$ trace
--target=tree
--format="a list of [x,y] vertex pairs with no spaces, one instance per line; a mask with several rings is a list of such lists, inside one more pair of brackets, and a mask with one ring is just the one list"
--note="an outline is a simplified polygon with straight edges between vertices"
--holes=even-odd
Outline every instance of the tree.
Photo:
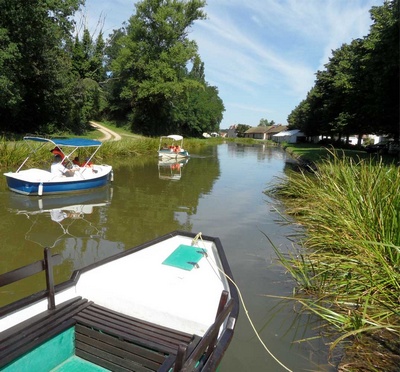
[[177,100],[171,110],[173,127],[166,130],[168,131],[178,131],[194,137],[199,136],[205,132],[215,132],[219,131],[219,125],[222,119],[222,114],[225,109],[222,101],[218,95],[218,88],[209,85],[205,80],[205,70],[204,65],[199,56],[195,56],[192,68],[188,77],[198,82],[200,86],[195,88],[189,89],[186,94],[181,96],[179,101]]
[[237,124],[236,128],[236,132],[238,137],[244,137],[244,133],[249,129],[252,127],[250,125],[242,124]]
[[[204,80],[204,66],[198,63],[197,46],[195,42],[188,39],[188,30],[194,21],[206,18],[202,8],[206,5],[204,0],[144,0],[136,4],[136,14],[130,18],[125,35],[117,39],[119,47],[114,47],[112,51],[119,51],[116,57],[111,64],[111,78],[119,83],[113,83],[113,92],[119,94],[114,103],[120,100],[126,102],[121,106],[124,113],[129,103],[131,110],[127,117],[133,131],[154,135],[176,131],[182,134],[189,134],[200,133],[205,126],[204,121],[208,115],[213,124],[207,123],[208,127],[215,127],[215,123],[219,123],[222,118],[223,104],[216,99],[213,101],[218,103],[213,107],[219,107],[219,113],[195,112],[201,106],[189,107],[189,103],[194,104],[205,100],[204,96],[215,96],[217,92],[216,88],[208,87]],[[190,62],[196,67],[190,73],[187,68]]]
[[121,28],[113,31],[109,36],[105,51],[105,69],[108,77],[105,82],[104,86],[107,96],[108,107],[106,108],[108,117],[112,118],[118,125],[120,122],[124,122],[131,112],[132,108],[131,101],[125,99],[120,96],[125,85],[125,81],[120,77],[123,75],[115,71],[112,66],[115,62],[120,54],[123,53],[124,47],[124,39],[127,34],[126,25]]
[[106,72],[104,64],[105,42],[104,43],[102,32],[100,31],[95,42],[88,29],[84,28],[81,41],[76,35],[72,50],[72,71],[75,73],[77,81],[75,92],[75,100],[81,109],[81,116],[84,123],[92,119],[100,119],[102,113],[105,109],[107,105],[105,93],[100,85],[106,78]]
[[74,88],[74,77],[71,73],[70,60],[67,48],[70,42],[73,25],[72,16],[82,2],[81,0],[59,0],[35,2],[20,0],[0,1],[0,43],[1,47],[0,58],[0,125],[2,130],[18,132],[50,132],[59,129],[75,128],[80,125],[80,116],[74,105],[72,97]]
[[399,71],[398,65],[399,59],[399,0],[385,1],[383,6],[371,8],[371,16],[374,22],[371,28],[370,34],[362,39],[353,40],[349,45],[345,44],[335,51],[325,66],[325,70],[317,72],[315,85],[301,104],[293,110],[288,119],[290,127],[297,127],[309,135],[323,135],[336,136],[340,139],[357,133],[360,143],[363,134],[371,133],[388,135],[398,138],[399,134]]
[[392,136],[396,138],[400,137],[399,104],[400,101],[399,96],[399,41],[400,7],[399,0],[394,0],[390,1],[385,1],[384,5],[372,7],[370,13],[374,22],[371,28],[369,36],[365,41],[365,47],[367,51],[366,60],[366,75],[370,77],[370,94],[373,98],[371,114],[376,126],[376,133],[380,134],[384,133]]

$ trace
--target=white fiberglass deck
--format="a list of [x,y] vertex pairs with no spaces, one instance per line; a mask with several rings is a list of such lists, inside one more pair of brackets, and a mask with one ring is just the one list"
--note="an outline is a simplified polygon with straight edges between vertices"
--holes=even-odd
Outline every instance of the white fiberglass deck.
[[200,258],[198,266],[189,271],[162,264],[165,259],[181,244],[191,245],[192,239],[180,236],[176,236],[152,246],[82,274],[76,287],[76,294],[89,299],[102,306],[145,320],[189,333],[195,333],[201,336],[215,320],[216,313],[222,290],[228,287],[226,280],[216,268],[221,266],[213,243],[200,240],[198,242],[199,248],[205,248],[209,257]]
[[[164,326],[192,334],[202,336],[215,319],[221,293],[224,289],[228,289],[227,279],[216,268],[221,266],[214,243],[198,239],[198,249],[204,248],[207,252],[207,257],[203,257],[198,261],[198,265],[189,271],[179,268],[166,265],[161,263],[182,244],[191,245],[192,238],[177,235],[161,242],[95,268],[81,274],[76,285],[56,294],[56,305],[76,296],[80,296],[110,309]],[[30,317],[47,310],[47,298],[28,307],[6,316],[0,319],[0,332]]]

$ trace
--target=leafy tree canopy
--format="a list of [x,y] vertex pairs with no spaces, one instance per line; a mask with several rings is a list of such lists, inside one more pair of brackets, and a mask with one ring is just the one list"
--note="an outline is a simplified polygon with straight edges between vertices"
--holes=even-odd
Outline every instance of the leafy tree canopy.
[[[204,79],[204,67],[198,55],[196,42],[188,39],[188,32],[194,21],[203,19],[207,16],[202,9],[206,5],[204,0],[181,1],[177,0],[144,0],[136,4],[136,13],[131,17],[123,35],[116,33],[110,50],[111,70],[110,76],[112,80],[109,88],[114,98],[113,114],[118,117],[127,116],[134,131],[153,135],[175,132],[183,134],[198,135],[207,130],[218,128],[224,109],[216,88],[208,86]],[[189,64],[193,66],[192,70],[188,71]]]
[[329,61],[325,66],[325,70],[317,72],[315,85],[304,100],[292,111],[288,118],[289,127],[302,129],[308,136],[316,135],[343,136],[358,135],[360,140],[363,134],[383,134],[398,138],[399,132],[399,0],[384,1],[382,6],[372,8],[370,12],[373,23],[368,36],[351,42],[334,51]]
[[70,98],[73,87],[73,77],[70,72],[69,63],[69,58],[66,47],[69,43],[73,25],[71,18],[79,7],[81,0],[51,0],[36,2],[22,0],[0,1],[0,126],[3,131],[21,132],[34,131],[51,131],[58,127],[71,127],[78,122]]

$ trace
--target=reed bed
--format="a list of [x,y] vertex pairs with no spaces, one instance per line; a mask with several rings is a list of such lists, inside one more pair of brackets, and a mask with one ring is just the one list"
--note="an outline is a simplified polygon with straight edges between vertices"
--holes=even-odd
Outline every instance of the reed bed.
[[332,349],[341,341],[349,338],[358,339],[363,333],[369,335],[382,331],[392,339],[388,341],[398,352],[400,345],[400,169],[394,165],[386,165],[372,159],[355,160],[332,151],[329,158],[318,163],[318,169],[313,172],[302,171],[290,173],[287,178],[282,178],[269,192],[283,201],[286,207],[285,211],[304,227],[305,235],[301,243],[302,248],[289,254],[283,254],[275,247],[276,252],[280,261],[297,282],[296,297],[305,310],[311,311],[323,319],[340,334],[332,344]]
[[[100,151],[95,156],[94,162],[111,164],[115,161],[138,156],[157,156],[157,152],[159,145],[159,138],[143,137],[124,137],[119,141],[105,141]],[[28,155],[31,150],[24,140],[10,141],[4,138],[0,138],[0,171],[15,171]],[[36,167],[45,169],[50,167],[52,157],[49,152],[50,146],[44,146],[28,160],[25,167]],[[190,138],[184,140],[184,146],[190,153],[204,146],[217,144],[222,142],[223,138],[198,139]],[[82,148],[77,154],[82,160],[91,155],[91,150]]]

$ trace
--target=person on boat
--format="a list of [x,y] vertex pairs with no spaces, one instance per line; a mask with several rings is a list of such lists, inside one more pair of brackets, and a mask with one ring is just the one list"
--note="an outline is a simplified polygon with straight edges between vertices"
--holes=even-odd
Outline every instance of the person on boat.
[[76,169],[68,169],[62,162],[62,158],[59,154],[55,154],[54,161],[51,166],[51,173],[55,175],[56,176],[65,176],[70,177],[74,176]]
[[61,156],[62,161],[63,160],[65,156],[61,149],[60,148],[56,146],[56,147],[49,151],[55,156],[57,155]]
[[98,171],[94,169],[94,165],[90,160],[90,158],[86,158],[84,162],[79,166],[83,167],[86,167],[91,168],[93,173],[97,173]]
[[73,160],[72,162],[74,165],[81,166],[79,159],[80,158],[76,156]]

